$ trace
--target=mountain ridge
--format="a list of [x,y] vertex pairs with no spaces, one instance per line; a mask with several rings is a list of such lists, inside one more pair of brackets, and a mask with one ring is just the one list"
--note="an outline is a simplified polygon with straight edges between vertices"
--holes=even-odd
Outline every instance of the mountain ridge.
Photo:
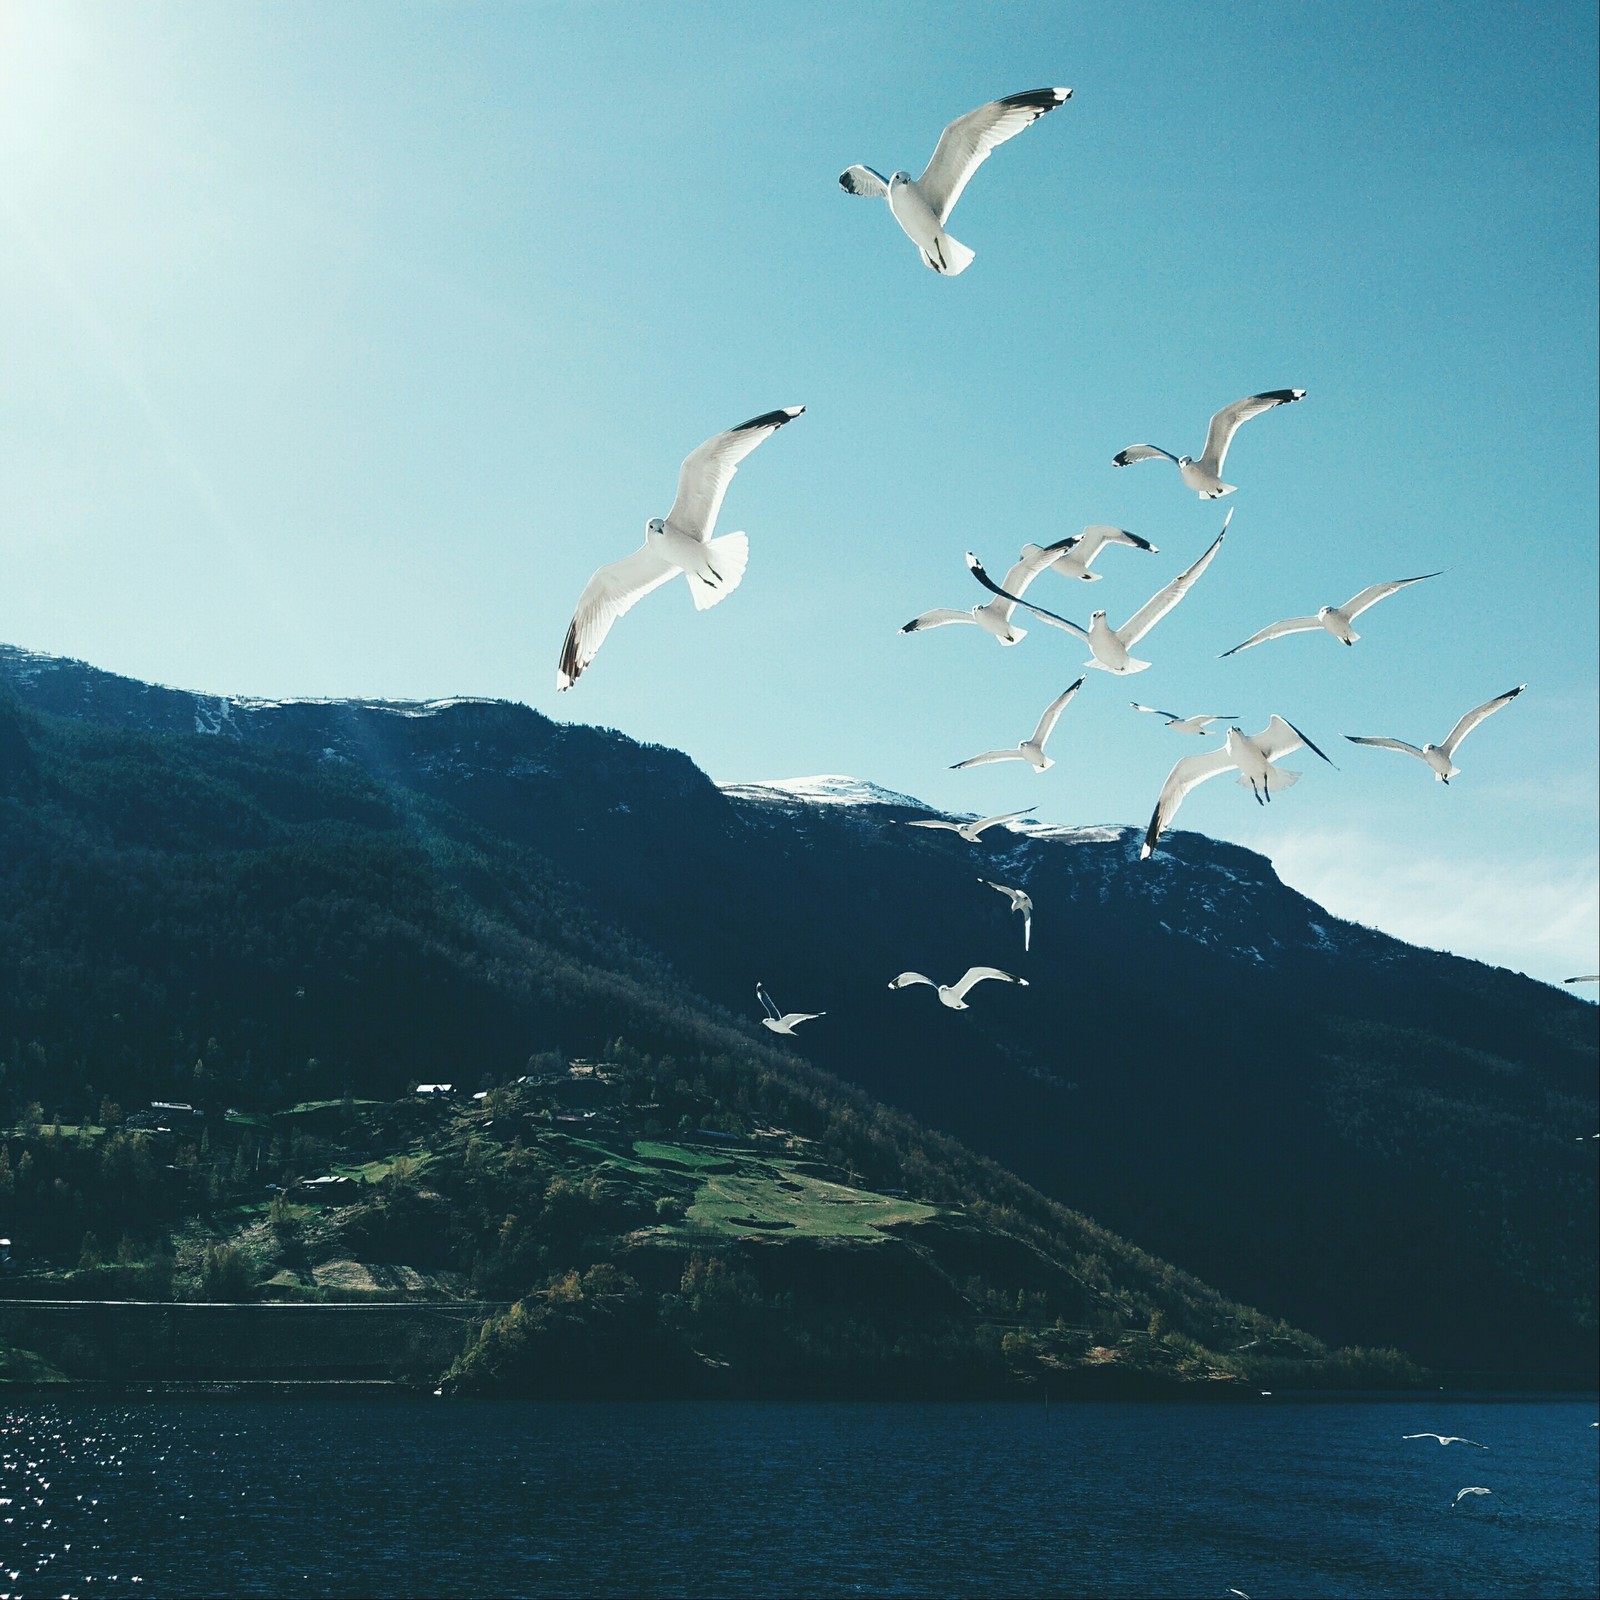
[[[1594,1175],[1572,1142],[1594,1118],[1593,1008],[1530,980],[1397,941],[1334,917],[1281,883],[1264,856],[1180,832],[1154,861],[1137,863],[1137,829],[999,830],[977,846],[904,826],[894,804],[773,802],[772,784],[716,786],[684,755],[505,703],[469,700],[402,717],[374,702],[295,703],[252,711],[237,744],[377,781],[396,838],[426,839],[418,808],[445,806],[470,822],[477,848],[520,884],[531,861],[566,885],[565,894],[749,1032],[757,977],[787,1005],[831,1012],[794,1043],[816,1065],[995,1159],[1041,1189],[1223,1289],[1340,1343],[1396,1343],[1443,1367],[1516,1368],[1531,1328],[1563,1369],[1592,1368]],[[76,667],[0,651],[0,677],[27,707],[94,727],[168,718],[165,730],[192,736],[194,701]],[[984,989],[960,1016],[884,988],[907,965],[946,979],[977,959],[1030,973],[1030,991]],[[1026,882],[1037,903],[1033,953],[1024,958],[1017,921],[977,876]],[[350,1024],[340,1023],[340,1049],[360,1060]]]

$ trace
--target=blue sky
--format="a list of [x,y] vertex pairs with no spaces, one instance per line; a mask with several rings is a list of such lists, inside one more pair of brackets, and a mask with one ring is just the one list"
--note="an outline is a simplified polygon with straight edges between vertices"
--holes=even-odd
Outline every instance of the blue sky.
[[[1036,804],[1050,821],[1143,823],[1171,761],[1197,749],[1127,703],[1292,718],[1335,757],[1266,812],[1226,781],[1196,791],[1179,824],[1255,846],[1337,913],[1551,978],[1595,968],[1597,940],[1596,46],[1592,8],[1124,6],[116,5],[14,0],[0,14],[0,639],[185,687],[268,695],[497,695],[686,750],[718,780],[848,771],[962,810]],[[961,562],[968,547],[1002,570],[1022,543],[1113,521],[1156,541],[1160,556],[1109,550],[1093,588],[1042,578],[1037,597],[1081,621],[1100,604],[1119,622],[1207,545],[1222,521],[1159,463],[1115,472],[1110,456],[1137,439],[1197,452],[1210,410],[1249,391],[1294,384],[1309,398],[1246,425],[1228,462],[1234,527],[1211,571],[1144,645],[1153,669],[1130,680],[1094,673],[1054,736],[1054,769],[946,770],[966,754],[1021,738],[1086,653],[1046,628],[1009,651],[969,628],[899,637],[909,615],[980,598]],[[701,439],[762,409],[809,406],[738,475],[720,526],[750,532],[752,559],[740,593],[698,617],[679,583],[642,602],[569,695],[554,693],[556,652],[578,591],[670,504],[678,461]],[[964,195],[951,228],[978,256],[959,280],[929,274],[883,208],[838,191],[845,164],[920,170],[945,121],[996,95],[1055,82],[1075,98],[997,153]],[[1439,566],[1447,573],[1369,613],[1353,651],[1317,634],[1215,659],[1263,623]],[[1529,692],[1472,737],[1449,790],[1410,760],[1344,744],[1342,732],[1439,740],[1462,709],[1525,680]]]

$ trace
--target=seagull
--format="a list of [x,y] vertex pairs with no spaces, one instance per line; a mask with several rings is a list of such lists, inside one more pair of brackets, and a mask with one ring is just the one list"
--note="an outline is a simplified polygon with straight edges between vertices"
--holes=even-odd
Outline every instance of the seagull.
[[962,823],[941,819],[920,819],[908,822],[904,825],[924,828],[954,831],[967,842],[976,842],[984,831],[992,827],[1024,817],[1037,808],[1030,807],[1015,812],[977,819]]
[[990,750],[954,764],[950,770],[959,770],[982,764],[1019,760],[1029,762],[1039,775],[1055,763],[1044,754],[1044,746],[1063,711],[1085,681],[1082,676],[1051,702],[1042,714],[1032,735],[1013,749]]
[[1323,606],[1315,616],[1284,619],[1264,628],[1239,645],[1223,653],[1220,659],[1239,653],[1261,643],[1293,633],[1313,631],[1320,627],[1349,647],[1360,638],[1351,625],[1354,619],[1367,609],[1409,585],[1440,575],[1435,572],[1426,575],[1372,585],[1362,590],[1342,606]]
[[756,995],[766,1014],[761,1020],[763,1026],[776,1034],[793,1035],[797,1026],[805,1021],[814,1020],[827,1014],[823,1013],[781,1013],[759,980],[756,987]]
[[1033,902],[1030,896],[1024,890],[1004,885],[979,877],[977,881],[1008,897],[1012,911],[1020,913],[1023,919],[1024,929],[1024,947],[1026,953],[1030,948]]
[[1485,719],[1508,704],[1527,687],[1523,684],[1482,704],[1462,716],[1442,743],[1436,746],[1430,743],[1418,748],[1401,740],[1385,737],[1345,736],[1350,742],[1395,750],[1419,758],[1431,768],[1437,781],[1446,783],[1460,772],[1453,762],[1455,751],[1468,735]]
[[1452,1511],[1466,1496],[1485,1496],[1490,1495],[1494,1492],[1486,1487],[1476,1486],[1468,1486],[1459,1490],[1451,1506]]
[[1119,629],[1109,628],[1104,610],[1093,612],[1088,630],[1011,594],[994,584],[980,564],[969,556],[968,565],[984,588],[1017,602],[1034,615],[1088,642],[1093,656],[1085,665],[1120,674],[1129,674],[1147,669],[1151,663],[1131,657],[1128,651],[1180,602],[1187,591],[1204,571],[1220,547],[1232,515],[1231,509],[1216,540],[1193,565],[1157,593]]
[[1220,476],[1227,453],[1236,432],[1243,422],[1279,405],[1300,401],[1307,392],[1302,389],[1281,389],[1250,396],[1220,409],[1211,417],[1202,457],[1197,461],[1188,456],[1175,456],[1166,450],[1147,444],[1135,444],[1113,457],[1113,466],[1124,467],[1140,461],[1161,458],[1174,462],[1178,467],[1184,483],[1203,499],[1214,499],[1235,492],[1235,486],[1222,482]]
[[1027,980],[989,966],[971,966],[955,985],[942,985],[919,973],[910,971],[903,972],[887,985],[892,990],[920,984],[935,987],[941,1004],[952,1009],[968,1009],[966,996],[977,983],[990,979],[1028,986]]
[[1225,746],[1179,760],[1168,774],[1148,827],[1139,858],[1149,858],[1161,834],[1169,827],[1185,796],[1196,786],[1228,770],[1239,770],[1239,785],[1251,788],[1259,804],[1268,802],[1272,793],[1289,787],[1299,781],[1301,772],[1281,770],[1272,764],[1303,747],[1334,765],[1310,739],[1282,718],[1274,715],[1266,728],[1256,735],[1246,735],[1237,727],[1230,727]]
[[[1124,545],[1152,554],[1159,553],[1159,547],[1138,535],[1110,525],[1089,525],[1082,532],[1044,548],[1031,544],[1023,548],[1022,557],[1025,561],[1034,554],[1053,553],[1055,558],[1049,563],[1051,569],[1063,576],[1081,581],[1100,581],[1104,575],[1090,570],[1091,564],[1101,550],[1110,544]],[[1012,587],[1008,580],[1006,588]]]
[[[1007,572],[1002,595],[997,591],[997,598],[968,610],[938,609],[920,615],[901,627],[900,633],[907,634],[953,624],[976,623],[1003,645],[1014,645],[1026,636],[1026,629],[1014,625],[1013,614],[1019,598],[1036,577],[1066,551],[1073,541],[1064,540],[1047,548],[1029,544]],[[966,559],[970,569],[977,559],[969,552]]]
[[1450,1436],[1429,1432],[1423,1432],[1402,1436],[1404,1440],[1425,1439],[1435,1439],[1441,1447],[1458,1443],[1482,1449],[1488,1449],[1487,1445],[1459,1436]]
[[597,569],[582,592],[564,642],[557,674],[557,690],[569,689],[594,658],[614,622],[643,597],[681,571],[685,575],[696,611],[715,605],[739,586],[748,560],[748,541],[743,531],[712,538],[724,494],[741,461],[772,434],[805,411],[803,405],[766,412],[704,442],[681,465],[677,495],[666,517],[647,521],[643,545],[628,556]]
[[974,252],[944,232],[944,225],[972,175],[995,148],[1071,97],[1070,88],[1050,87],[1014,94],[982,106],[947,125],[922,175],[915,179],[902,169],[887,179],[870,167],[853,165],[840,175],[839,184],[848,194],[886,199],[897,223],[918,248],[927,267],[942,275],[958,275],[972,263]]
[[1164,718],[1168,729],[1177,733],[1204,736],[1209,732],[1209,724],[1216,721],[1232,721],[1237,714],[1210,714],[1185,717],[1135,702],[1130,702],[1137,711],[1153,714]]

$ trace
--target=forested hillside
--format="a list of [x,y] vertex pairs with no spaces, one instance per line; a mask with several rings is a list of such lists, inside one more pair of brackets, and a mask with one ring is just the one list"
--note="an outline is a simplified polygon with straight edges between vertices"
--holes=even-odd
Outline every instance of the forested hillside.
[[[1233,1296],[1337,1343],[1396,1344],[1442,1368],[1582,1375],[1594,1364],[1595,1245],[1595,1010],[1545,986],[1340,923],[1280,884],[1262,857],[1183,833],[1143,865],[1128,829],[1002,832],[975,846],[901,825],[914,812],[888,804],[814,806],[776,790],[722,794],[683,756],[502,704],[255,706],[185,695],[11,652],[0,661],[19,698],[0,713],[0,1120],[33,1103],[87,1117],[102,1098],[209,1097],[267,1110],[318,1097],[391,1097],[419,1079],[502,1085],[541,1052],[594,1056],[618,1041],[717,1086],[703,1115],[732,1132],[773,1113],[761,1096],[806,1083],[839,1126],[934,1127],[1022,1180]],[[1029,976],[1027,991],[988,986],[962,1014],[885,984],[904,967],[948,976],[986,960]],[[754,1028],[757,977],[787,1005],[829,1012],[794,1042],[820,1079]],[[1023,956],[1018,924],[978,874],[1027,886],[1038,907],[1033,952]],[[869,1158],[883,1186],[910,1188],[904,1151]]]

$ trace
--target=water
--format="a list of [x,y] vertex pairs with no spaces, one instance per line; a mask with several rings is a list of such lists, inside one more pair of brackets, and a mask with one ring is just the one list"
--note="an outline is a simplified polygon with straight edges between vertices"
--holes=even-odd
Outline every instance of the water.
[[[1592,1399],[1293,1402],[1234,1407],[1181,1405],[561,1404],[424,1401],[159,1399],[140,1402],[11,1397],[0,1418],[0,1595],[808,1594],[906,1593],[1223,1596],[1231,1586],[1254,1596],[1596,1595],[1598,1584],[1595,1404]],[[1419,1429],[1467,1434],[1490,1451],[1399,1438]],[[1449,1510],[1456,1489],[1470,1483],[1495,1490]]]

